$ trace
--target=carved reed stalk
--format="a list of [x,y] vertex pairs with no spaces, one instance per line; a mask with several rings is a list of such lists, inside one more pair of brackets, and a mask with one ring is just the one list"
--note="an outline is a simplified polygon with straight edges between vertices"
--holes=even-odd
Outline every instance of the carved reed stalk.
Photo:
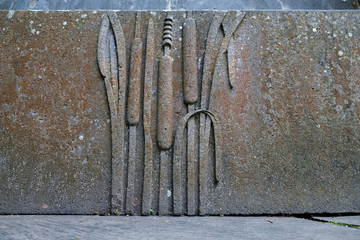
[[128,184],[127,191],[126,208],[127,212],[133,214],[137,205],[135,193],[136,181],[136,168],[137,156],[136,158],[138,144],[137,141],[137,127],[139,123],[140,115],[140,101],[141,79],[142,55],[142,42],[140,37],[141,31],[141,14],[139,11],[136,18],[135,37],[133,41],[131,50],[130,69],[130,73],[128,95],[128,106],[127,119],[129,127],[129,140],[128,175]]
[[146,49],[145,65],[144,90],[144,100],[143,113],[144,133],[145,146],[144,155],[144,176],[143,187],[142,210],[142,215],[150,215],[150,209],[153,209],[152,205],[153,197],[153,156],[153,142],[151,136],[151,111],[152,93],[152,89],[154,70],[154,54],[155,46],[154,37],[155,37],[153,20],[150,17],[148,27]]
[[198,100],[198,80],[197,57],[197,53],[196,48],[197,50],[196,24],[194,19],[190,17],[185,19],[183,30],[183,49],[184,57],[183,61],[184,67],[183,66],[184,76],[184,99],[185,103],[189,106],[196,104]]
[[[198,174],[199,168],[196,159],[196,143],[195,120],[194,118],[189,118],[187,125],[187,175],[185,172],[185,163],[180,160],[180,162],[174,162],[174,214],[179,215],[184,214],[186,207],[186,202],[187,204],[187,215],[196,215],[198,212]],[[187,110],[189,114],[194,111],[198,100],[198,80],[197,57],[197,47],[196,24],[194,19],[193,19],[188,12],[188,16],[185,20],[183,27],[183,75],[184,79],[183,86],[184,100],[187,105]],[[185,179],[183,179],[183,175],[187,176],[187,189]],[[185,198],[187,195],[187,201]]]
[[171,16],[166,16],[164,25],[163,42],[164,55],[161,58],[159,64],[158,100],[157,139],[158,145],[160,149],[160,175],[159,198],[159,214],[164,215],[171,214],[171,198],[172,194],[171,183],[171,154],[170,149],[172,145],[173,123],[173,90],[172,86],[173,74],[173,58],[169,55],[172,44],[172,30],[173,20]]
[[111,210],[117,214],[125,214],[125,191],[126,187],[125,182],[125,156],[124,152],[125,140],[125,135],[123,130],[125,127],[125,102],[126,80],[126,59],[125,40],[120,20],[117,17],[115,13],[108,13],[103,16],[99,34],[98,47],[98,62],[100,70],[104,78],[110,109],[111,125],[112,167],[112,187]]
[[[196,24],[194,19],[189,17],[185,20],[184,29],[184,54],[185,52],[184,61],[184,97],[185,101],[188,105],[188,113],[195,111],[195,105],[198,100],[198,80],[197,57],[197,53]],[[196,160],[196,145],[195,118],[190,118],[187,127],[188,142],[187,143],[187,197],[188,195],[187,204],[187,215],[197,215],[198,211],[198,170],[199,172],[198,163]]]
[[[229,12],[225,17],[223,14],[216,14],[210,26],[206,47],[203,72],[202,83],[201,104],[201,108],[205,109],[209,109],[209,104],[213,94],[212,89],[218,85],[214,78],[214,74],[216,62],[218,59],[219,55],[224,54],[228,48],[234,33],[242,21],[246,13],[237,12],[234,20],[231,16],[233,13]],[[199,153],[200,169],[200,199],[199,214],[204,215],[206,214],[211,190],[208,185],[209,178],[211,175],[211,167],[208,162],[209,156],[209,141],[211,130],[211,119],[205,115],[201,115],[200,120],[200,149]],[[221,41],[220,47],[216,47],[216,43],[215,41],[217,33],[221,25],[223,26],[225,36]],[[219,158],[215,160],[215,164],[214,168],[215,172],[215,182],[219,181],[220,177],[220,163]],[[228,69],[229,75],[234,72],[232,64]],[[232,76],[229,80],[231,89],[233,87],[232,82]],[[229,24],[224,24],[224,21],[229,22]]]
[[[204,62],[202,79],[201,84],[202,84],[201,101],[201,109],[208,109],[208,104],[210,93],[209,87],[212,80],[212,76],[214,71],[215,65],[215,56],[217,56],[218,51],[215,40],[222,21],[224,17],[224,14],[220,13],[215,15],[210,26],[206,42],[204,58]],[[205,132],[206,128],[206,120],[209,118],[205,115],[203,113],[200,117],[200,122],[199,163],[199,214],[203,216],[206,212],[206,205],[210,191],[208,182],[210,173],[209,174],[208,151],[208,146],[209,138]]]

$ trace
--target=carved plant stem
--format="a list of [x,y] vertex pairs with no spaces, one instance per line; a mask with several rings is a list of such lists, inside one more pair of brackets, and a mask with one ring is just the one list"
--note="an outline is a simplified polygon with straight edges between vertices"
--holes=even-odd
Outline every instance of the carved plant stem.
[[[199,191],[199,183],[198,178],[199,178],[198,174],[199,170],[198,162],[196,158],[196,138],[195,123],[195,119],[191,118],[188,122],[187,127],[187,196],[187,211],[187,215],[198,215]],[[195,108],[195,104],[188,104],[188,113],[194,112]]]
[[[227,51],[229,51],[229,47],[234,33],[239,26],[243,19],[245,15],[245,13],[237,13],[234,21],[232,21],[229,27],[224,27],[225,35],[225,36],[221,43],[220,48],[216,56],[216,58],[215,65],[221,54],[223,54]],[[213,93],[212,89],[216,87],[217,83],[214,78],[214,73],[211,80],[211,81],[207,103],[207,109],[209,109],[210,100],[212,99],[212,93]],[[208,118],[206,119],[204,137],[205,139],[209,139],[210,135],[211,126],[210,125],[210,121]],[[220,171],[220,162],[217,161],[215,165],[215,180],[218,181],[220,177],[219,175]],[[228,72],[229,71],[233,66],[232,65],[227,67]],[[231,88],[233,87],[231,81],[233,79],[229,79]],[[230,13],[229,13],[223,21],[227,18]],[[230,72],[227,74],[230,75]],[[214,70],[215,72],[215,67]]]
[[129,87],[128,94],[128,119],[127,117],[129,128],[129,140],[128,175],[128,180],[127,195],[126,208],[127,212],[132,214],[135,212],[135,208],[137,204],[135,193],[136,183],[136,175],[137,150],[138,146],[137,139],[137,133],[140,116],[140,102],[141,80],[142,54],[142,42],[140,36],[140,32],[141,16],[139,11],[136,18],[135,37],[133,41],[131,50],[130,69]]
[[[177,164],[176,168],[181,169],[182,165],[183,154],[185,147],[186,140],[185,139],[185,129],[186,125],[188,125],[190,120],[196,115],[199,114],[204,114],[208,117],[209,117],[211,123],[214,130],[215,153],[215,159],[221,159],[222,155],[221,149],[217,143],[222,140],[221,136],[221,132],[219,131],[219,127],[217,123],[216,119],[213,113],[208,110],[204,109],[199,109],[194,111],[193,111],[186,114],[181,120],[178,125],[175,138],[174,147],[174,164]],[[179,202],[174,202],[174,214],[175,212],[175,208],[180,208],[177,206]]]
[[[216,14],[210,26],[207,38],[205,49],[204,63],[202,81],[201,108],[206,109],[208,108],[208,104],[209,90],[215,65],[215,62],[218,51],[215,40],[219,28],[224,17],[224,14]],[[200,131],[199,154],[199,214],[202,215],[206,214],[206,205],[208,201],[209,191],[210,191],[208,182],[209,180],[210,171],[208,151],[209,147],[209,137],[206,131],[206,122],[207,116],[201,113],[200,118]]]
[[154,39],[155,35],[154,30],[154,24],[152,19],[150,19],[148,25],[147,39],[146,48],[145,71],[144,84],[144,98],[143,115],[144,137],[145,141],[144,172],[143,191],[142,204],[142,214],[147,216],[150,212],[150,209],[153,209],[152,205],[153,203],[153,170],[153,142],[151,136],[151,113],[152,91],[153,80],[154,70],[154,56],[155,44]]
[[[196,156],[196,143],[195,120],[190,118],[187,125],[187,168],[185,166],[186,162],[181,159],[174,161],[174,183],[173,181],[174,189],[174,214],[179,215],[184,214],[187,202],[187,215],[196,215],[198,212],[198,174],[199,168]],[[194,112],[198,98],[198,79],[196,41],[196,24],[194,19],[189,14],[184,23],[183,30],[183,71],[184,81],[183,85],[184,89],[184,100],[187,105],[188,113]],[[187,169],[187,173],[185,173],[186,169]]]
[[[212,88],[216,83],[214,79],[214,74],[216,62],[220,54],[224,54],[228,48],[234,33],[240,24],[245,15],[244,13],[237,13],[234,21],[231,21],[230,28],[223,27],[225,31],[225,36],[219,48],[215,48],[215,37],[220,25],[231,13],[230,13],[225,17],[215,17],[210,27],[206,48],[204,64],[204,72],[202,82],[201,107],[207,109],[208,109],[212,94]],[[206,204],[210,190],[207,185],[206,181],[208,181],[211,169],[209,165],[209,144],[211,129],[211,122],[209,118],[204,115],[202,115],[200,119],[200,169],[204,171],[200,171],[200,215],[206,214]],[[215,159],[215,182],[219,181],[220,175],[220,161]],[[233,87],[231,82],[230,78],[230,87]]]
[[160,173],[159,196],[159,215],[166,215],[171,214],[172,207],[171,204],[172,197],[171,176],[171,152],[173,128],[173,90],[172,86],[173,76],[173,58],[169,55],[172,43],[172,17],[167,16],[165,19],[163,41],[164,55],[160,58],[159,67],[158,97],[157,141],[160,149]]
[[124,148],[125,134],[123,130],[125,127],[125,103],[126,81],[126,57],[125,40],[121,24],[115,13],[108,13],[103,16],[103,18],[100,29],[98,44],[98,62],[100,70],[104,78],[110,111],[111,124],[112,162],[112,189],[111,208],[112,212],[119,214],[125,214],[125,187],[125,159]]
[[171,214],[171,197],[172,193],[171,184],[171,153],[170,149],[172,145],[172,140],[173,122],[172,118],[173,112],[172,100],[173,102],[172,83],[172,79],[173,59],[167,55],[163,55],[160,60],[159,72],[158,109],[158,144],[160,149],[160,177],[159,200],[159,215],[166,215]]

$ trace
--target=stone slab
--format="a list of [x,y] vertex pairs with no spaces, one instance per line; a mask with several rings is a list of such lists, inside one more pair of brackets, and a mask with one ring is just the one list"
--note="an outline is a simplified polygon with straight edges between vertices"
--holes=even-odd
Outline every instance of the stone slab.
[[[187,12],[126,12],[60,11],[39,12],[25,11],[1,11],[0,16],[0,76],[1,84],[0,121],[0,213],[79,214],[109,213],[118,214],[208,215],[231,214],[327,213],[360,212],[360,118],[360,30],[357,25],[360,15],[355,12],[229,12],[219,11]],[[194,92],[194,102],[184,99],[185,92]],[[194,73],[197,84],[184,84],[183,79],[190,79]],[[130,123],[128,116],[131,112],[133,118]],[[184,35],[185,30],[192,34]]]
[[342,223],[352,225],[356,225],[360,226],[360,216],[349,216],[331,217],[317,217],[317,216],[313,218],[317,219],[332,222]]
[[114,0],[106,1],[86,0],[88,1],[78,0],[69,0],[65,1],[49,0],[40,0],[36,1],[28,0],[2,0],[0,3],[0,9],[5,10],[98,10],[102,9],[127,10],[253,10],[258,9],[267,10],[274,9],[278,10],[321,9],[327,10],[338,9],[355,9],[350,0],[346,1],[322,0],[304,0],[300,1],[296,0],[254,0],[250,1],[246,0],[228,1],[203,1],[181,0],[150,0],[144,1],[138,0],[116,1]]
[[338,240],[342,239],[353,240],[359,239],[360,235],[360,230],[295,218],[283,217],[155,217],[151,216],[147,217],[108,217],[86,216],[0,216],[0,237],[2,240],[23,239],[35,239],[39,240],[44,239],[117,239],[243,239],[247,240],[278,239],[317,239]]
[[[71,22],[65,26],[65,22],[70,20],[68,13],[53,13],[44,19],[45,13],[35,13],[17,12],[13,18],[1,11],[0,55],[1,59],[0,76],[1,88],[0,172],[0,204],[1,212],[36,213],[40,214],[53,213],[63,213],[84,214],[98,212],[107,212],[110,206],[111,150],[110,146],[107,102],[103,84],[99,79],[100,75],[91,57],[96,51],[97,35],[90,35],[98,26],[79,23],[76,28]],[[70,26],[71,30],[67,31],[65,27]]]

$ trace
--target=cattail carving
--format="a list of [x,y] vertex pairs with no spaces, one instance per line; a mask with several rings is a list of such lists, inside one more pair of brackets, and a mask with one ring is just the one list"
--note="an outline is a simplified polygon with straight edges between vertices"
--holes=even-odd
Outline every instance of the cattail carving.
[[141,73],[142,67],[142,41],[140,37],[141,35],[141,14],[142,13],[138,12],[136,17],[135,36],[132,43],[130,62],[130,72],[128,94],[128,100],[127,119],[129,127],[129,134],[128,161],[128,178],[126,203],[126,207],[127,213],[134,214],[136,210],[138,203],[137,197],[135,192],[136,190],[136,183],[137,179],[136,168],[140,163],[137,156],[138,144],[138,139],[137,135],[139,134],[138,128],[140,116]]
[[158,100],[158,127],[157,137],[158,145],[161,150],[167,150],[171,148],[172,144],[173,120],[173,90],[172,86],[173,78],[173,58],[169,54],[172,44],[172,26],[173,22],[172,17],[166,17],[164,26],[163,43],[164,55],[160,58],[159,67]]
[[143,215],[150,215],[150,209],[154,209],[153,205],[153,183],[154,179],[153,162],[153,143],[151,135],[151,116],[152,94],[153,81],[154,69],[154,58],[155,44],[154,39],[155,35],[154,28],[154,21],[150,18],[148,23],[148,27],[146,48],[144,81],[144,85],[143,122],[145,147],[144,152],[144,171],[143,188],[142,211]]
[[133,40],[131,52],[130,69],[129,91],[128,92],[128,125],[136,125],[139,123],[140,113],[140,91],[141,87],[140,83],[141,79],[141,73],[142,51],[142,42],[140,38],[136,38]]
[[194,104],[198,101],[198,77],[197,60],[196,41],[197,43],[196,34],[196,24],[194,18],[186,18],[183,29],[183,57],[184,81],[183,85],[184,91],[184,100],[187,105]]
[[160,58],[159,67],[158,97],[157,141],[160,151],[160,166],[159,213],[161,215],[167,215],[172,213],[172,206],[171,204],[172,200],[171,165],[171,155],[170,150],[172,146],[173,130],[173,89],[172,85],[173,79],[173,59],[170,55],[170,51],[172,44],[173,36],[172,38],[173,20],[171,16],[167,16],[164,23],[163,42],[163,51],[164,55]]
[[[187,121],[187,152],[186,161],[180,158],[176,158],[177,155],[174,155],[173,172],[173,176],[174,198],[173,202],[175,215],[183,215],[187,209],[187,215],[196,215],[198,212],[198,197],[199,187],[198,178],[199,168],[198,163],[196,160],[196,138],[195,119],[190,117]],[[192,13],[186,13],[189,15],[185,20],[183,27],[183,89],[184,101],[187,106],[187,112],[191,113],[195,111],[197,100],[198,102],[198,80],[197,57],[197,45],[196,22],[190,15]],[[178,146],[174,145],[176,149]]]

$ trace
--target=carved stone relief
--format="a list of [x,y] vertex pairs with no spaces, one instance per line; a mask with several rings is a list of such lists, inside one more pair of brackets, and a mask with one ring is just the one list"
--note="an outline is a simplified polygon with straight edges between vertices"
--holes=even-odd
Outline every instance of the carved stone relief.
[[357,25],[360,16],[354,12],[330,11],[250,12],[204,11],[108,11],[2,11],[0,15],[0,78],[1,82],[0,127],[0,214],[49,214],[188,215],[287,214],[360,212],[359,133],[360,52],[359,47],[360,30]]
[[[173,89],[173,66],[174,62],[172,48],[174,39],[173,34],[173,15],[167,14],[163,21],[162,55],[159,60],[158,71],[154,76],[154,60],[155,46],[154,37],[154,20],[149,17],[146,36],[146,44],[143,45],[141,25],[142,20],[141,11],[136,14],[134,37],[131,44],[129,69],[127,69],[124,33],[119,19],[115,13],[104,14],[99,35],[98,48],[98,58],[99,66],[105,82],[111,115],[112,145],[112,212],[120,214],[148,214],[157,213],[161,215],[206,215],[211,191],[221,179],[221,152],[217,144],[221,139],[221,132],[217,124],[216,117],[209,109],[212,88],[217,87],[213,76],[216,63],[219,55],[226,54],[230,89],[234,71],[233,36],[245,15],[244,13],[217,13],[211,23],[205,47],[203,72],[199,76],[198,63],[196,21],[191,17],[192,13],[188,12],[182,24],[183,98],[188,113],[180,119],[176,132],[174,128]],[[156,141],[153,141],[151,132],[152,110],[152,90],[154,78],[158,78]],[[140,177],[143,181],[141,195],[135,193],[139,192],[135,183],[139,177],[136,173],[138,167],[144,170]],[[213,137],[214,161],[210,161],[210,142]],[[154,172],[154,158],[159,158],[159,173]],[[153,149],[155,142],[159,150],[155,156]],[[158,182],[154,182],[154,174],[159,174]],[[145,52],[145,64],[141,61]],[[215,179],[212,184],[208,179]],[[201,95],[198,88],[202,89]],[[138,149],[144,148],[143,152]]]

